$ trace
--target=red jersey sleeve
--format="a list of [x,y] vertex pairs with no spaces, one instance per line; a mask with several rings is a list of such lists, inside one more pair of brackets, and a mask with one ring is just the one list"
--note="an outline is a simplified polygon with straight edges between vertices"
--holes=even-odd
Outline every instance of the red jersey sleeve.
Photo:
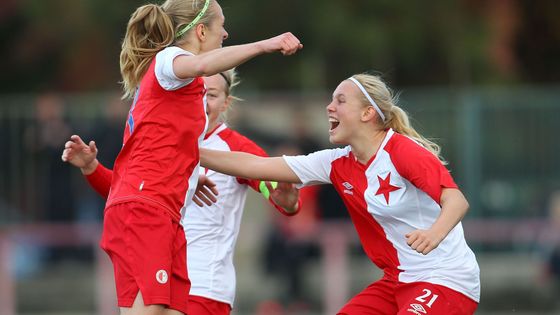
[[419,189],[423,191],[439,204],[443,188],[458,188],[448,170],[435,155],[408,137],[395,133],[384,148],[388,152],[395,167],[401,176],[405,178]]
[[111,184],[112,176],[112,170],[108,169],[99,163],[97,167],[93,173],[85,176],[86,179],[92,188],[99,194],[104,198],[107,199],[109,194]]

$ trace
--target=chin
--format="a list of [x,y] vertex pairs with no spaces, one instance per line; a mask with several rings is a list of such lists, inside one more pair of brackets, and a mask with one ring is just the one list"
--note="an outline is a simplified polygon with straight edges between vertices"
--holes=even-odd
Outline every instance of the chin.
[[329,136],[329,141],[331,144],[335,144],[339,145],[344,144],[343,141],[342,141],[338,139],[334,136]]

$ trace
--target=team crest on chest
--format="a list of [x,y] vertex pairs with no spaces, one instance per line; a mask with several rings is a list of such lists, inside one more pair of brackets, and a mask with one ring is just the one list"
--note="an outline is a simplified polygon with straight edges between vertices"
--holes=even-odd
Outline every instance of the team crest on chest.
[[397,190],[401,189],[401,187],[393,186],[390,182],[391,178],[391,174],[390,171],[386,177],[387,178],[382,178],[382,177],[378,175],[377,177],[379,182],[379,187],[375,195],[383,195],[386,201],[387,205],[389,205],[389,203],[390,193]]

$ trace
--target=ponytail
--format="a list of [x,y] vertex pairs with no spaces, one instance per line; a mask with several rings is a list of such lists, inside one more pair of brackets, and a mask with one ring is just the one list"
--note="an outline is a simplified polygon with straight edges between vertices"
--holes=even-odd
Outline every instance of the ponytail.
[[[384,115],[384,120],[379,116],[379,122],[384,129],[391,128],[398,133],[409,137],[417,142],[432,153],[445,165],[447,163],[440,155],[441,149],[439,145],[432,141],[424,137],[415,130],[410,123],[408,115],[403,109],[396,105],[397,99],[392,92],[382,80],[379,76],[367,74],[358,74],[351,77],[358,81],[364,88]],[[371,103],[365,96],[363,100],[367,105]]]
[[124,93],[123,98],[133,98],[136,89],[147,70],[154,56],[160,51],[172,43],[174,39],[174,29],[172,21],[159,5],[149,4],[140,7],[133,13],[128,23],[125,37],[123,41],[120,56],[120,68]]
[[409,118],[406,112],[401,108],[395,105],[393,105],[390,110],[390,117],[387,121],[387,127],[391,128],[397,132],[401,134],[405,135],[411,138],[438,157],[438,158],[445,166],[447,163],[440,154],[441,150],[440,146],[434,142],[426,138],[421,135],[414,129],[410,123]]

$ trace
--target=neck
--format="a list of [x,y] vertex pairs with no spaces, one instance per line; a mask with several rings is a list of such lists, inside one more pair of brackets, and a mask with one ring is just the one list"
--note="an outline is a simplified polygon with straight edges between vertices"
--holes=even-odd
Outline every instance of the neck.
[[367,134],[362,137],[359,137],[358,140],[351,144],[353,154],[360,163],[365,164],[376,154],[384,139],[388,131],[380,129],[373,132],[369,131]]
[[200,45],[198,44],[191,44],[192,40],[183,41],[183,42],[179,44],[176,44],[176,46],[181,48],[182,49],[190,52],[196,55],[200,54]]
[[208,134],[215,130],[222,122],[218,120],[217,120],[213,122],[209,122],[208,126],[207,131]]

